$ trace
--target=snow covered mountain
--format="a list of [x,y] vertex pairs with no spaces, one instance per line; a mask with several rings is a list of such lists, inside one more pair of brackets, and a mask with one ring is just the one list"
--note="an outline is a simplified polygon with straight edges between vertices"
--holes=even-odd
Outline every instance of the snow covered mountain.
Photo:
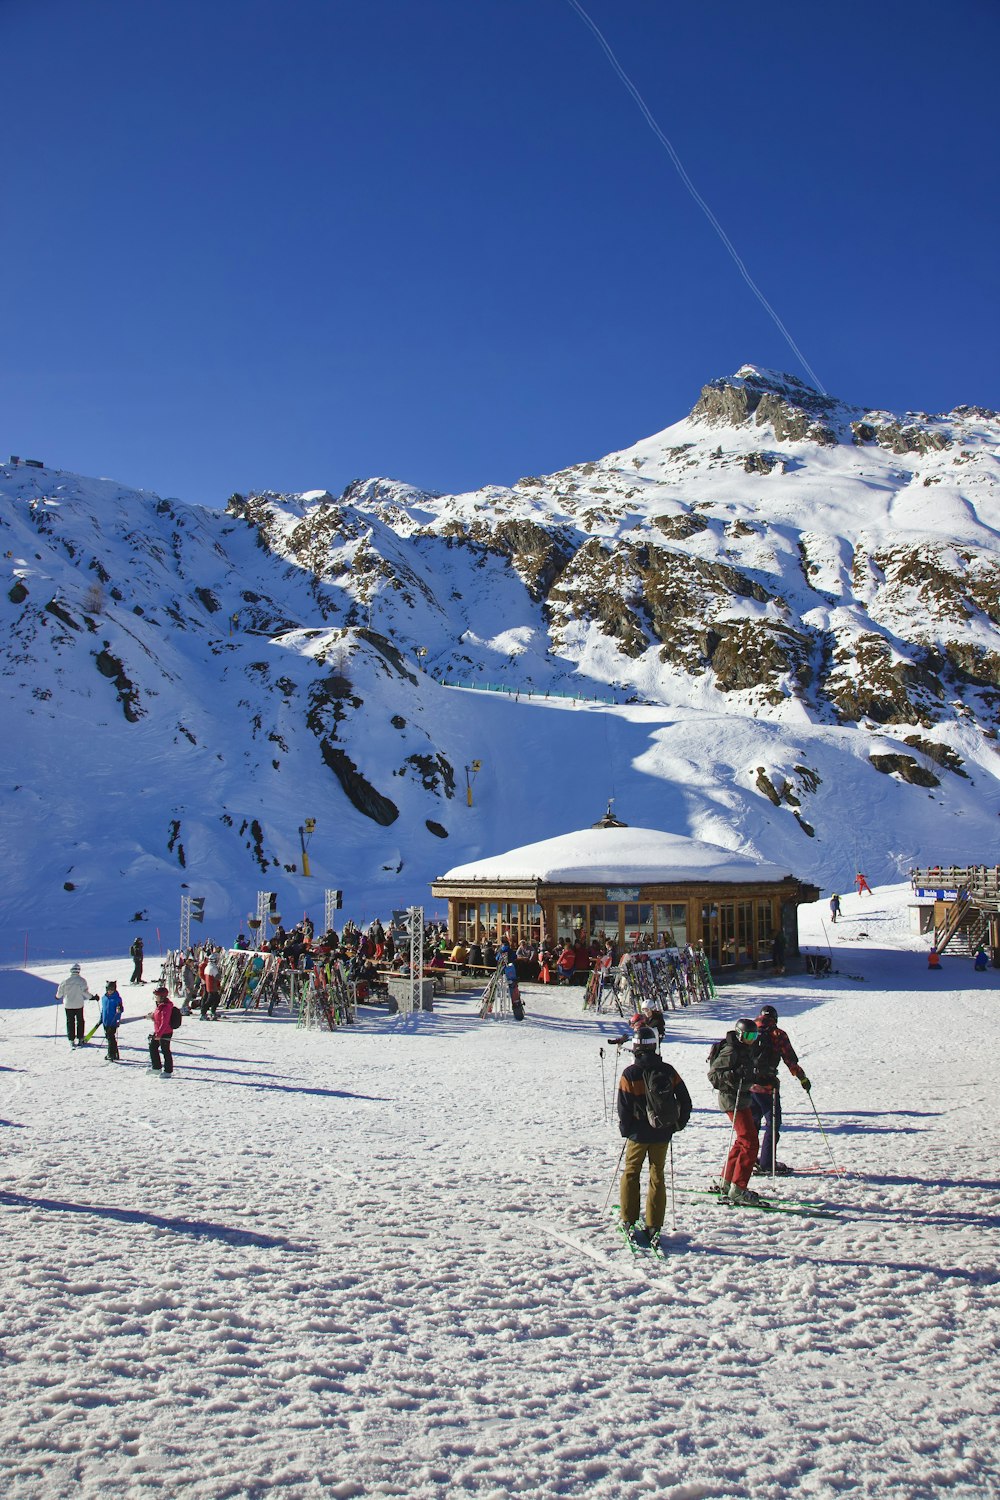
[[[1000,417],[978,408],[900,417],[831,399],[786,376],[748,366],[707,386],[687,418],[628,449],[555,473],[461,495],[434,495],[385,478],[354,482],[341,494],[235,495],[218,510],[44,468],[0,467],[0,521],[4,558],[2,678],[7,701],[0,954],[114,940],[153,924],[172,942],[181,889],[206,897],[209,932],[227,939],[265,888],[276,890],[283,913],[322,916],[322,888],[342,886],[347,910],[359,920],[428,897],[427,883],[456,864],[593,823],[613,795],[619,817],[771,859],[828,890],[849,885],[858,867],[874,880],[897,879],[916,861],[991,861],[1000,801],[996,736],[1000,715]],[[316,818],[305,878],[298,830]],[[60,912],[58,933],[37,931],[38,912]]]

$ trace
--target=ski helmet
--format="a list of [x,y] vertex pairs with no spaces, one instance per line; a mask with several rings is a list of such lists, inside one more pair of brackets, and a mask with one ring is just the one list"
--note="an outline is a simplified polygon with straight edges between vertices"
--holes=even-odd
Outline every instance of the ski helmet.
[[154,988],[153,992],[154,996],[169,996],[169,992],[166,986],[161,985]]
[[737,1037],[746,1042],[754,1042],[757,1038],[759,1029],[756,1021],[748,1018],[742,1018],[735,1021],[734,1030]]
[[655,1051],[658,1046],[658,1036],[655,1028],[648,1026],[642,1026],[636,1031],[633,1046],[634,1053],[651,1049]]
[[778,1014],[775,1008],[769,1004],[761,1007],[757,1019],[758,1025],[768,1029],[776,1024],[778,1018]]

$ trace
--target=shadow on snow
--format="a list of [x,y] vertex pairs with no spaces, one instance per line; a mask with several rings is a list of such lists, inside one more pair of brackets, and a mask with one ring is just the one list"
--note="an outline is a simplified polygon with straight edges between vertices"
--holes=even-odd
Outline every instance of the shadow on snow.
[[46,1212],[88,1215],[126,1224],[141,1224],[203,1239],[213,1239],[234,1247],[274,1248],[299,1253],[307,1249],[282,1236],[268,1235],[205,1221],[177,1218],[136,1210],[121,1209],[110,1206],[83,1204],[48,1198],[36,1198],[6,1190],[0,1190],[0,1203],[9,1206],[42,1210]]

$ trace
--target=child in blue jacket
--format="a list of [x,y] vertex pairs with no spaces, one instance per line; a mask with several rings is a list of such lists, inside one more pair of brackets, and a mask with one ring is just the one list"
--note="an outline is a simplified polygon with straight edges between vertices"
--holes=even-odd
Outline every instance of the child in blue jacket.
[[115,980],[107,981],[101,1003],[100,1022],[104,1029],[107,1040],[107,1060],[114,1062],[120,1061],[117,1039],[117,1031],[124,1008]]

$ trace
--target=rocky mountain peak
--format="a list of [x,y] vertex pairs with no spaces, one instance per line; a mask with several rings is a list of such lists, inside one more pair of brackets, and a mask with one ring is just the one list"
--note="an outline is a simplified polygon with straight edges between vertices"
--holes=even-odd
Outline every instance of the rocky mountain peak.
[[744,365],[732,376],[719,378],[706,384],[690,415],[691,419],[704,421],[711,425],[770,426],[778,442],[808,440],[824,445],[836,445],[843,423],[849,419],[849,410],[840,402],[786,373],[779,373],[752,365]]

